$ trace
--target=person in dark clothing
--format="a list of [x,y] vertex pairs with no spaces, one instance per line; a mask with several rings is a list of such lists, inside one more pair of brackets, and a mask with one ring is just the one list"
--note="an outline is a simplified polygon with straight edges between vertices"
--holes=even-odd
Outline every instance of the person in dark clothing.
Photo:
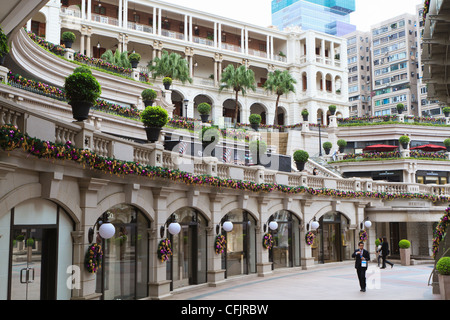
[[393,265],[395,265],[386,259],[389,254],[389,245],[386,237],[383,237],[382,245],[381,249],[382,261],[382,265],[381,269],[385,269],[386,267],[386,263],[392,266],[391,267],[392,269]]
[[356,269],[360,285],[361,290],[359,291],[365,292],[366,290],[366,273],[370,259],[370,255],[368,251],[364,249],[364,242],[360,242],[359,245],[359,249],[356,249],[352,256],[355,260],[355,269]]

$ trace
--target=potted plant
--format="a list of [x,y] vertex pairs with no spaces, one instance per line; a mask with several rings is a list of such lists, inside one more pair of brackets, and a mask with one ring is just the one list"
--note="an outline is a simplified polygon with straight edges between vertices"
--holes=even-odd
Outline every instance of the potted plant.
[[254,140],[249,143],[249,149],[252,155],[252,158],[257,160],[255,164],[260,165],[260,157],[261,155],[266,153],[267,149],[267,143],[261,140]]
[[139,63],[141,58],[140,54],[136,53],[131,53],[128,58],[130,63],[131,63],[133,69],[137,68],[138,64]]
[[217,126],[204,126],[200,132],[200,134],[199,138],[202,144],[204,154],[208,151],[210,151],[208,149],[212,148],[211,152],[211,156],[214,156],[214,147],[218,144],[220,137],[220,132]]
[[80,66],[76,68],[75,68],[73,72],[74,73],[87,73],[92,75],[92,72],[90,68],[86,66]]
[[330,105],[328,108],[330,112],[331,115],[335,115],[336,109],[337,107],[334,105]]
[[157,96],[157,92],[155,90],[151,89],[146,89],[142,91],[141,96],[143,100],[145,107],[152,106],[154,101],[155,100]]
[[445,107],[443,108],[443,112],[445,116],[445,117],[449,117],[450,115],[450,107]]
[[332,143],[330,142],[324,142],[323,145],[323,147],[327,156],[328,155],[330,154],[330,151],[332,147]]
[[256,131],[258,131],[258,129],[262,120],[261,116],[258,114],[251,114],[249,117],[249,121],[252,128]]
[[166,90],[169,90],[172,83],[172,78],[168,77],[164,77],[163,80],[163,84]]
[[309,121],[308,120],[309,113],[307,109],[304,109],[301,114],[302,114],[303,120],[303,121],[307,122],[305,121]]
[[446,147],[448,152],[450,152],[450,139],[448,138],[443,141],[445,142],[443,142],[445,147]]
[[8,41],[7,37],[3,31],[1,27],[0,28],[0,65],[3,65],[6,56],[9,52],[10,49],[8,45]]
[[141,120],[144,124],[148,141],[152,142],[158,141],[160,133],[162,127],[166,125],[168,121],[168,114],[166,110],[160,106],[147,106],[141,114]]
[[63,41],[66,48],[72,48],[73,41],[74,43],[76,39],[76,38],[75,34],[73,32],[67,31],[62,33],[62,41]]
[[77,72],[68,76],[65,80],[64,88],[69,105],[72,107],[73,118],[80,122],[88,119],[89,111],[101,94],[101,86],[92,74]]
[[297,170],[302,171],[304,170],[305,163],[307,162],[309,158],[309,154],[305,151],[301,150],[297,150],[296,152],[295,150],[293,157],[294,161],[296,164]]
[[347,142],[345,140],[341,139],[340,138],[337,142],[338,148],[339,146],[339,151],[340,153],[344,153],[345,149],[346,145],[347,147]]
[[436,265],[436,271],[438,272],[439,286],[441,298],[443,300],[450,300],[450,257],[443,257],[438,260],[438,261]]
[[211,105],[205,102],[201,103],[197,106],[197,109],[200,114],[201,119],[203,123],[206,123],[208,120],[211,110]]
[[402,149],[407,149],[408,147],[409,141],[410,143],[410,138],[407,136],[401,136],[399,139],[399,141],[401,145],[404,148]]
[[405,109],[404,104],[400,103],[398,103],[396,107],[398,114],[402,114],[404,110]]
[[409,266],[410,264],[410,257],[411,253],[410,249],[411,245],[410,241],[403,239],[404,240],[400,240],[399,245],[400,250],[400,254],[401,262],[402,266]]

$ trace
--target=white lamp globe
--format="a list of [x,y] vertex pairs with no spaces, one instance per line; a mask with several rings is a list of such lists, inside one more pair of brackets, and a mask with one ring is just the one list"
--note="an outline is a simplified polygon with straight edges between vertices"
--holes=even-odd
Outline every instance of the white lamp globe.
[[318,229],[320,225],[319,222],[315,221],[314,220],[311,224],[311,228],[314,230],[317,230]]
[[113,224],[108,222],[101,224],[101,225],[99,229],[99,233],[102,238],[105,239],[109,239],[113,237],[115,233],[115,228]]
[[366,228],[370,228],[372,226],[372,222],[370,221],[365,221],[364,225],[365,225]]
[[269,224],[270,231],[271,230],[276,230],[278,227],[278,223],[275,221],[271,221]]
[[169,233],[173,235],[177,235],[181,230],[181,225],[179,223],[175,222],[173,223],[171,223],[168,228]]
[[228,232],[232,231],[233,227],[233,226],[232,222],[228,221],[227,221],[223,223],[223,229],[227,232]]

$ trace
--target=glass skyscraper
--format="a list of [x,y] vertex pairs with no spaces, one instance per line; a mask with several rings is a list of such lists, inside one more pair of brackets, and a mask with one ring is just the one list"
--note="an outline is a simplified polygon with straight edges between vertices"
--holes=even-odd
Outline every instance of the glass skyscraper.
[[287,27],[294,26],[301,26],[303,30],[314,30],[337,36],[343,36],[356,30],[356,26],[350,23],[350,13],[355,12],[355,0],[272,0],[272,24],[282,30]]

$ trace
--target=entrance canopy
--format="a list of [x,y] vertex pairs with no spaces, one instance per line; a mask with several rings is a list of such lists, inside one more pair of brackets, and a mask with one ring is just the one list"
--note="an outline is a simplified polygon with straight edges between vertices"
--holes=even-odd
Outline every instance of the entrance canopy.
[[362,150],[365,152],[386,152],[393,151],[396,149],[398,149],[398,146],[386,145],[381,144],[377,144],[377,145],[368,146],[364,149]]

